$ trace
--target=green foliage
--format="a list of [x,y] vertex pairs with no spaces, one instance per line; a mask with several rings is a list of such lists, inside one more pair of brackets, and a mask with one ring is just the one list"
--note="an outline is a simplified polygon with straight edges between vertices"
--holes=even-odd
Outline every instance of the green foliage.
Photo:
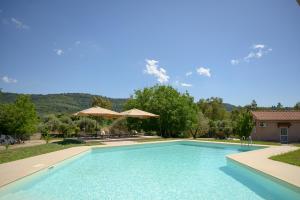
[[300,110],[300,102],[297,102],[294,107],[295,110]]
[[21,96],[19,97],[18,97],[15,103],[15,111],[14,109],[15,115],[15,129],[15,133],[20,136],[25,135],[30,135],[36,131],[36,128],[38,121],[37,115],[34,104],[31,101],[30,97],[28,96]]
[[81,140],[69,138],[70,139],[64,139],[61,141],[55,142],[55,144],[65,145],[78,144],[84,144],[85,142]]
[[232,133],[232,124],[230,120],[226,119],[224,120],[210,120],[209,123],[210,128],[209,131],[209,137],[213,137],[223,139],[230,136],[229,135]]
[[209,130],[209,119],[205,117],[203,113],[200,111],[199,111],[196,119],[193,124],[192,124],[190,129],[190,133],[193,137],[195,139],[200,136],[205,135]]
[[4,134],[9,134],[22,139],[27,138],[33,133],[36,131],[38,120],[34,104],[32,103],[30,98],[29,96],[21,95],[16,99],[15,103],[11,104],[9,104],[1,105],[0,118],[0,132]]
[[49,135],[54,134],[63,134],[64,137],[70,137],[77,133],[81,130],[90,133],[95,131],[97,126],[98,128],[99,126],[96,120],[86,117],[71,117],[68,115],[55,115],[51,114],[44,117],[42,122],[39,126],[39,130],[43,135],[45,138],[49,133]]
[[[35,94],[31,95],[32,101],[35,105],[39,116],[44,116],[50,114],[60,114],[62,113],[67,114],[71,114],[84,109],[91,107],[93,97],[101,97],[108,100],[112,102],[112,109],[116,111],[122,111],[123,105],[127,99],[117,98],[110,98],[88,94],[80,93],[64,93],[62,94],[51,94],[45,95]],[[17,98],[21,94],[2,92],[0,95],[0,103],[13,103]]]
[[48,126],[48,125],[44,123],[40,123],[38,127],[38,131],[41,132],[42,136],[42,139],[44,139],[46,143],[47,145],[51,139],[50,133],[49,128],[50,130],[50,126]]
[[127,109],[137,108],[143,110],[160,115],[160,119],[149,119],[145,120],[133,119],[128,119],[127,123],[130,128],[135,128],[138,130],[142,129],[146,131],[155,131],[159,133],[164,137],[178,137],[181,133],[186,131],[190,129],[192,124],[197,120],[197,115],[198,109],[194,102],[192,97],[187,93],[181,94],[176,90],[170,86],[160,86],[156,85],[156,86],[135,91],[134,96],[126,102],[125,107]]
[[254,126],[254,123],[252,115],[249,110],[242,110],[239,115],[238,117],[234,128],[237,134],[242,138],[243,136],[247,138],[248,137],[249,137]]
[[229,137],[230,133],[232,133],[232,125],[230,120],[219,120],[215,122],[216,124],[216,133],[215,133],[217,138],[219,138],[223,139],[227,137]]
[[276,107],[277,110],[279,110],[283,109],[283,105],[279,102]]
[[85,118],[80,118],[80,119],[76,121],[76,125],[80,128],[81,131],[84,131],[90,133],[95,132],[97,126],[100,126],[98,125],[96,120],[90,118],[84,117]]
[[[129,99],[121,98],[109,98],[101,96],[81,93],[64,93],[60,94],[50,94],[46,95],[34,94],[31,95],[32,101],[34,103],[39,116],[43,117],[50,114],[71,114],[84,109],[88,108],[92,105],[93,97],[100,97],[107,100],[111,101],[112,105],[111,109],[119,112],[123,110],[123,104]],[[0,103],[13,103],[20,94],[4,92],[0,92]],[[235,106],[225,103],[224,105],[228,111],[234,110]]]
[[48,133],[44,135],[43,138],[45,141],[47,145],[51,139],[51,137],[49,133]]
[[246,105],[245,107],[250,110],[257,110],[258,108],[257,104],[255,100],[252,100],[251,104],[250,105]]
[[69,137],[76,133],[77,127],[76,125],[69,116],[65,115],[61,115],[63,116],[60,116],[59,121],[60,119],[59,131],[61,133],[65,136],[63,137]]
[[112,103],[108,98],[98,97],[100,96],[95,96],[94,98],[93,96],[92,102],[92,106],[97,106],[108,109],[112,109]]
[[209,126],[208,137],[213,137],[222,138],[229,137],[229,136],[232,132],[232,124],[230,118],[230,113],[227,111],[222,99],[215,97],[211,97],[213,98],[205,99],[200,99],[198,103],[197,104],[199,108],[199,110],[203,113],[205,117],[209,119]]
[[199,108],[199,109],[205,116],[211,120],[222,120],[226,118],[227,116],[227,112],[222,99],[217,97],[212,97],[208,99],[200,99],[198,103],[197,104]]
[[52,133],[53,132],[58,132],[59,130],[59,129],[61,122],[54,114],[53,114],[46,116],[44,120],[44,125],[47,130]]

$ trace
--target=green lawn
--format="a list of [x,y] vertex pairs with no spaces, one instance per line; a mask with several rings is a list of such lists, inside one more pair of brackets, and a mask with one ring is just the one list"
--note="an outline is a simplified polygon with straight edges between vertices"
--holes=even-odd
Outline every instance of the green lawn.
[[82,143],[71,141],[65,140],[67,141],[63,141],[52,143],[39,145],[35,146],[19,148],[16,149],[0,150],[0,164],[21,159],[39,155],[69,148],[79,146],[101,145],[103,143],[97,142],[92,142]]
[[142,138],[144,139],[139,139],[134,141],[141,142],[148,142],[163,141],[169,141],[177,139],[181,139],[179,138]]
[[[298,150],[282,154],[270,157],[270,159],[282,162],[288,163],[293,165],[300,166],[300,149],[298,149]],[[300,146],[299,144],[295,146]]]
[[[240,143],[240,140],[231,140],[219,139],[203,138],[197,138],[196,140],[204,141],[219,142],[237,143]],[[147,138],[143,139],[135,140],[138,142],[146,142],[163,141],[178,139],[182,139],[180,138]],[[270,145],[281,145],[280,143],[276,142],[257,141],[253,141],[253,144]]]
[[[236,143],[240,143],[240,140],[232,140],[218,139],[202,138],[197,138],[197,140],[206,141],[217,142],[221,142]],[[268,145],[281,145],[280,143],[276,142],[259,141],[258,141],[253,141],[253,144]]]

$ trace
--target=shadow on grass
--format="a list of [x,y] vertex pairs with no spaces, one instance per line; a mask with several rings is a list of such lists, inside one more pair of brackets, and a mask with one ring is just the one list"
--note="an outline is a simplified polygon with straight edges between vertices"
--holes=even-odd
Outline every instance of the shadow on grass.
[[53,142],[53,144],[65,145],[80,144],[84,144],[84,141],[82,141],[75,139],[65,139],[61,141]]

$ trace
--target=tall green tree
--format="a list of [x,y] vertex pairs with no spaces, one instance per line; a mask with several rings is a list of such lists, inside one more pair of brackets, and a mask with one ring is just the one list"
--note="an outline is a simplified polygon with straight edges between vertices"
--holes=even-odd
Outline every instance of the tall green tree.
[[0,106],[2,107],[0,114],[0,132],[11,135],[15,136],[17,138],[23,139],[28,137],[33,133],[35,132],[37,127],[38,119],[34,104],[32,102],[30,98],[30,96],[24,95],[20,95],[16,100],[14,104],[9,104]]
[[154,113],[160,115],[160,119],[137,120],[136,118],[133,122],[132,118],[128,120],[129,128],[133,124],[139,121],[138,125],[140,129],[147,131],[155,131],[164,137],[178,137],[184,132],[189,130],[191,125],[197,118],[198,109],[195,103],[193,98],[188,93],[180,94],[177,90],[170,86],[161,86],[157,85],[155,86],[135,91],[135,94],[129,99],[125,105],[125,109],[137,108],[143,110]]
[[244,110],[242,111],[241,111],[238,117],[237,121],[235,125],[235,130],[238,135],[242,138],[243,136],[247,138],[248,137],[249,137],[253,129],[254,125],[253,117],[250,111],[248,110]]
[[35,106],[32,102],[30,96],[27,96],[23,95],[19,97],[18,97],[15,103],[15,129],[15,133],[20,137],[26,136],[25,137],[29,136],[36,131],[37,126],[38,122],[38,119],[36,111]]
[[0,104],[0,134],[13,134],[14,130],[14,114],[13,109],[14,111],[14,105],[12,104]]

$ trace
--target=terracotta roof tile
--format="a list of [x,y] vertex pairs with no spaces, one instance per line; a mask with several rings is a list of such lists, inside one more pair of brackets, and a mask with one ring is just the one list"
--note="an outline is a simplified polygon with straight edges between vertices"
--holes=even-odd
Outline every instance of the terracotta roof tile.
[[300,121],[300,111],[252,111],[252,113],[254,117],[254,119],[261,120],[272,121],[270,120],[279,121]]

